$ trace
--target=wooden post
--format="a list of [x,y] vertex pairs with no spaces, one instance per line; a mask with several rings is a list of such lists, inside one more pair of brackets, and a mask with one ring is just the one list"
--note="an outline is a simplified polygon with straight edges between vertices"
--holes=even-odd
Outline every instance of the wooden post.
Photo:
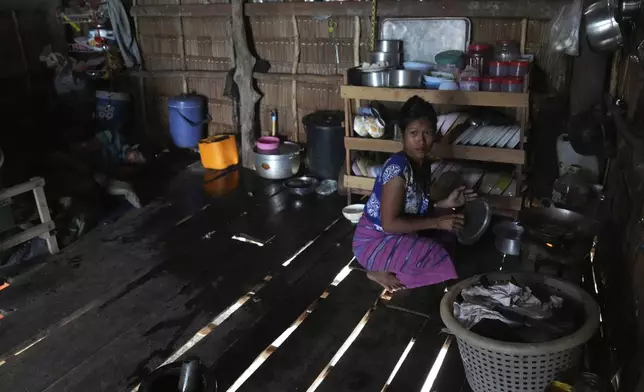
[[[300,57],[301,50],[300,45],[300,40],[298,24],[297,19],[295,15],[292,16],[292,21],[294,32],[294,56],[292,68],[292,74],[294,75],[298,73],[298,69]],[[297,80],[294,78],[292,81],[292,109],[294,132],[294,140],[296,143],[299,142],[299,135],[300,131],[299,126],[298,110],[297,99]]]
[[231,0],[232,14],[233,41],[236,57],[236,67],[234,76],[234,80],[238,87],[240,98],[240,126],[242,154],[242,163],[244,167],[252,168],[254,166],[253,155],[253,147],[255,143],[254,125],[255,107],[261,96],[253,87],[253,70],[256,60],[251,53],[248,47],[244,17],[244,0]]

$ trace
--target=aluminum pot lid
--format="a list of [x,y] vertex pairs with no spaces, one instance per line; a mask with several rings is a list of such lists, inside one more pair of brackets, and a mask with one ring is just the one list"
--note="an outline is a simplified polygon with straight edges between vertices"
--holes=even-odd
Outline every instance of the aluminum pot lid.
[[327,127],[331,128],[342,127],[342,123],[344,120],[344,111],[318,111],[313,113],[312,113],[305,116],[302,121],[305,126],[322,127]]
[[457,233],[457,237],[460,243],[468,245],[474,243],[482,236],[489,226],[491,218],[491,210],[489,204],[483,198],[479,198],[466,203],[463,212],[465,219],[463,228]]
[[259,155],[270,156],[278,156],[289,155],[299,153],[300,147],[295,143],[289,141],[280,143],[278,148],[274,150],[259,150],[256,148],[254,149],[255,153]]

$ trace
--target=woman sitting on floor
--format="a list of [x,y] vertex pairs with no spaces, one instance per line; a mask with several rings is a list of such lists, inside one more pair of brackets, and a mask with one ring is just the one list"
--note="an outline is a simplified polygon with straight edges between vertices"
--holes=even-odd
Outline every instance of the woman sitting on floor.
[[[430,164],[427,156],[437,138],[437,115],[432,105],[415,95],[405,103],[401,111],[399,123],[403,133],[403,151],[394,154],[386,161],[365,207],[364,214],[358,224],[353,241],[353,249],[358,262],[368,270],[367,276],[390,291],[427,286],[457,277],[451,257],[445,246],[454,241],[454,232],[463,227],[463,215],[454,213],[451,209],[462,206],[466,201],[475,198],[474,192],[461,187],[454,190],[446,199],[434,202],[430,200],[429,190],[431,177]],[[423,230],[423,236],[418,235]]]

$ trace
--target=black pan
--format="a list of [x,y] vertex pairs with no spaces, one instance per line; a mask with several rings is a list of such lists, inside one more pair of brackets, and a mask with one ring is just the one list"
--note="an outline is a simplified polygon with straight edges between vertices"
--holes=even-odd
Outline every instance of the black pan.
[[553,241],[579,239],[589,238],[595,235],[598,224],[597,222],[580,214],[566,209],[551,207],[531,207],[521,211],[519,217],[520,223],[530,234],[541,238],[547,241]]

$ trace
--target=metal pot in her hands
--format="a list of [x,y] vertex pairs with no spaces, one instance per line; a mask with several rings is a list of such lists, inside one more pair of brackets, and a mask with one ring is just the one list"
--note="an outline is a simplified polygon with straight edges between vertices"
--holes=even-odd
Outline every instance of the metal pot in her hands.
[[621,47],[624,41],[624,37],[620,26],[617,17],[619,10],[614,0],[601,0],[588,6],[584,11],[584,18],[586,29],[586,34],[589,45],[595,52],[613,52]]
[[296,143],[290,142],[285,142],[280,144],[277,150],[267,152],[254,149],[255,161],[255,168],[258,175],[264,178],[277,180],[289,178],[296,174],[299,170],[301,161],[300,154],[300,148]]
[[502,253],[508,255],[517,256],[520,254],[521,246],[521,236],[523,235],[524,229],[518,222],[508,221],[498,223],[494,226],[493,231],[496,237],[495,240],[495,247]]

